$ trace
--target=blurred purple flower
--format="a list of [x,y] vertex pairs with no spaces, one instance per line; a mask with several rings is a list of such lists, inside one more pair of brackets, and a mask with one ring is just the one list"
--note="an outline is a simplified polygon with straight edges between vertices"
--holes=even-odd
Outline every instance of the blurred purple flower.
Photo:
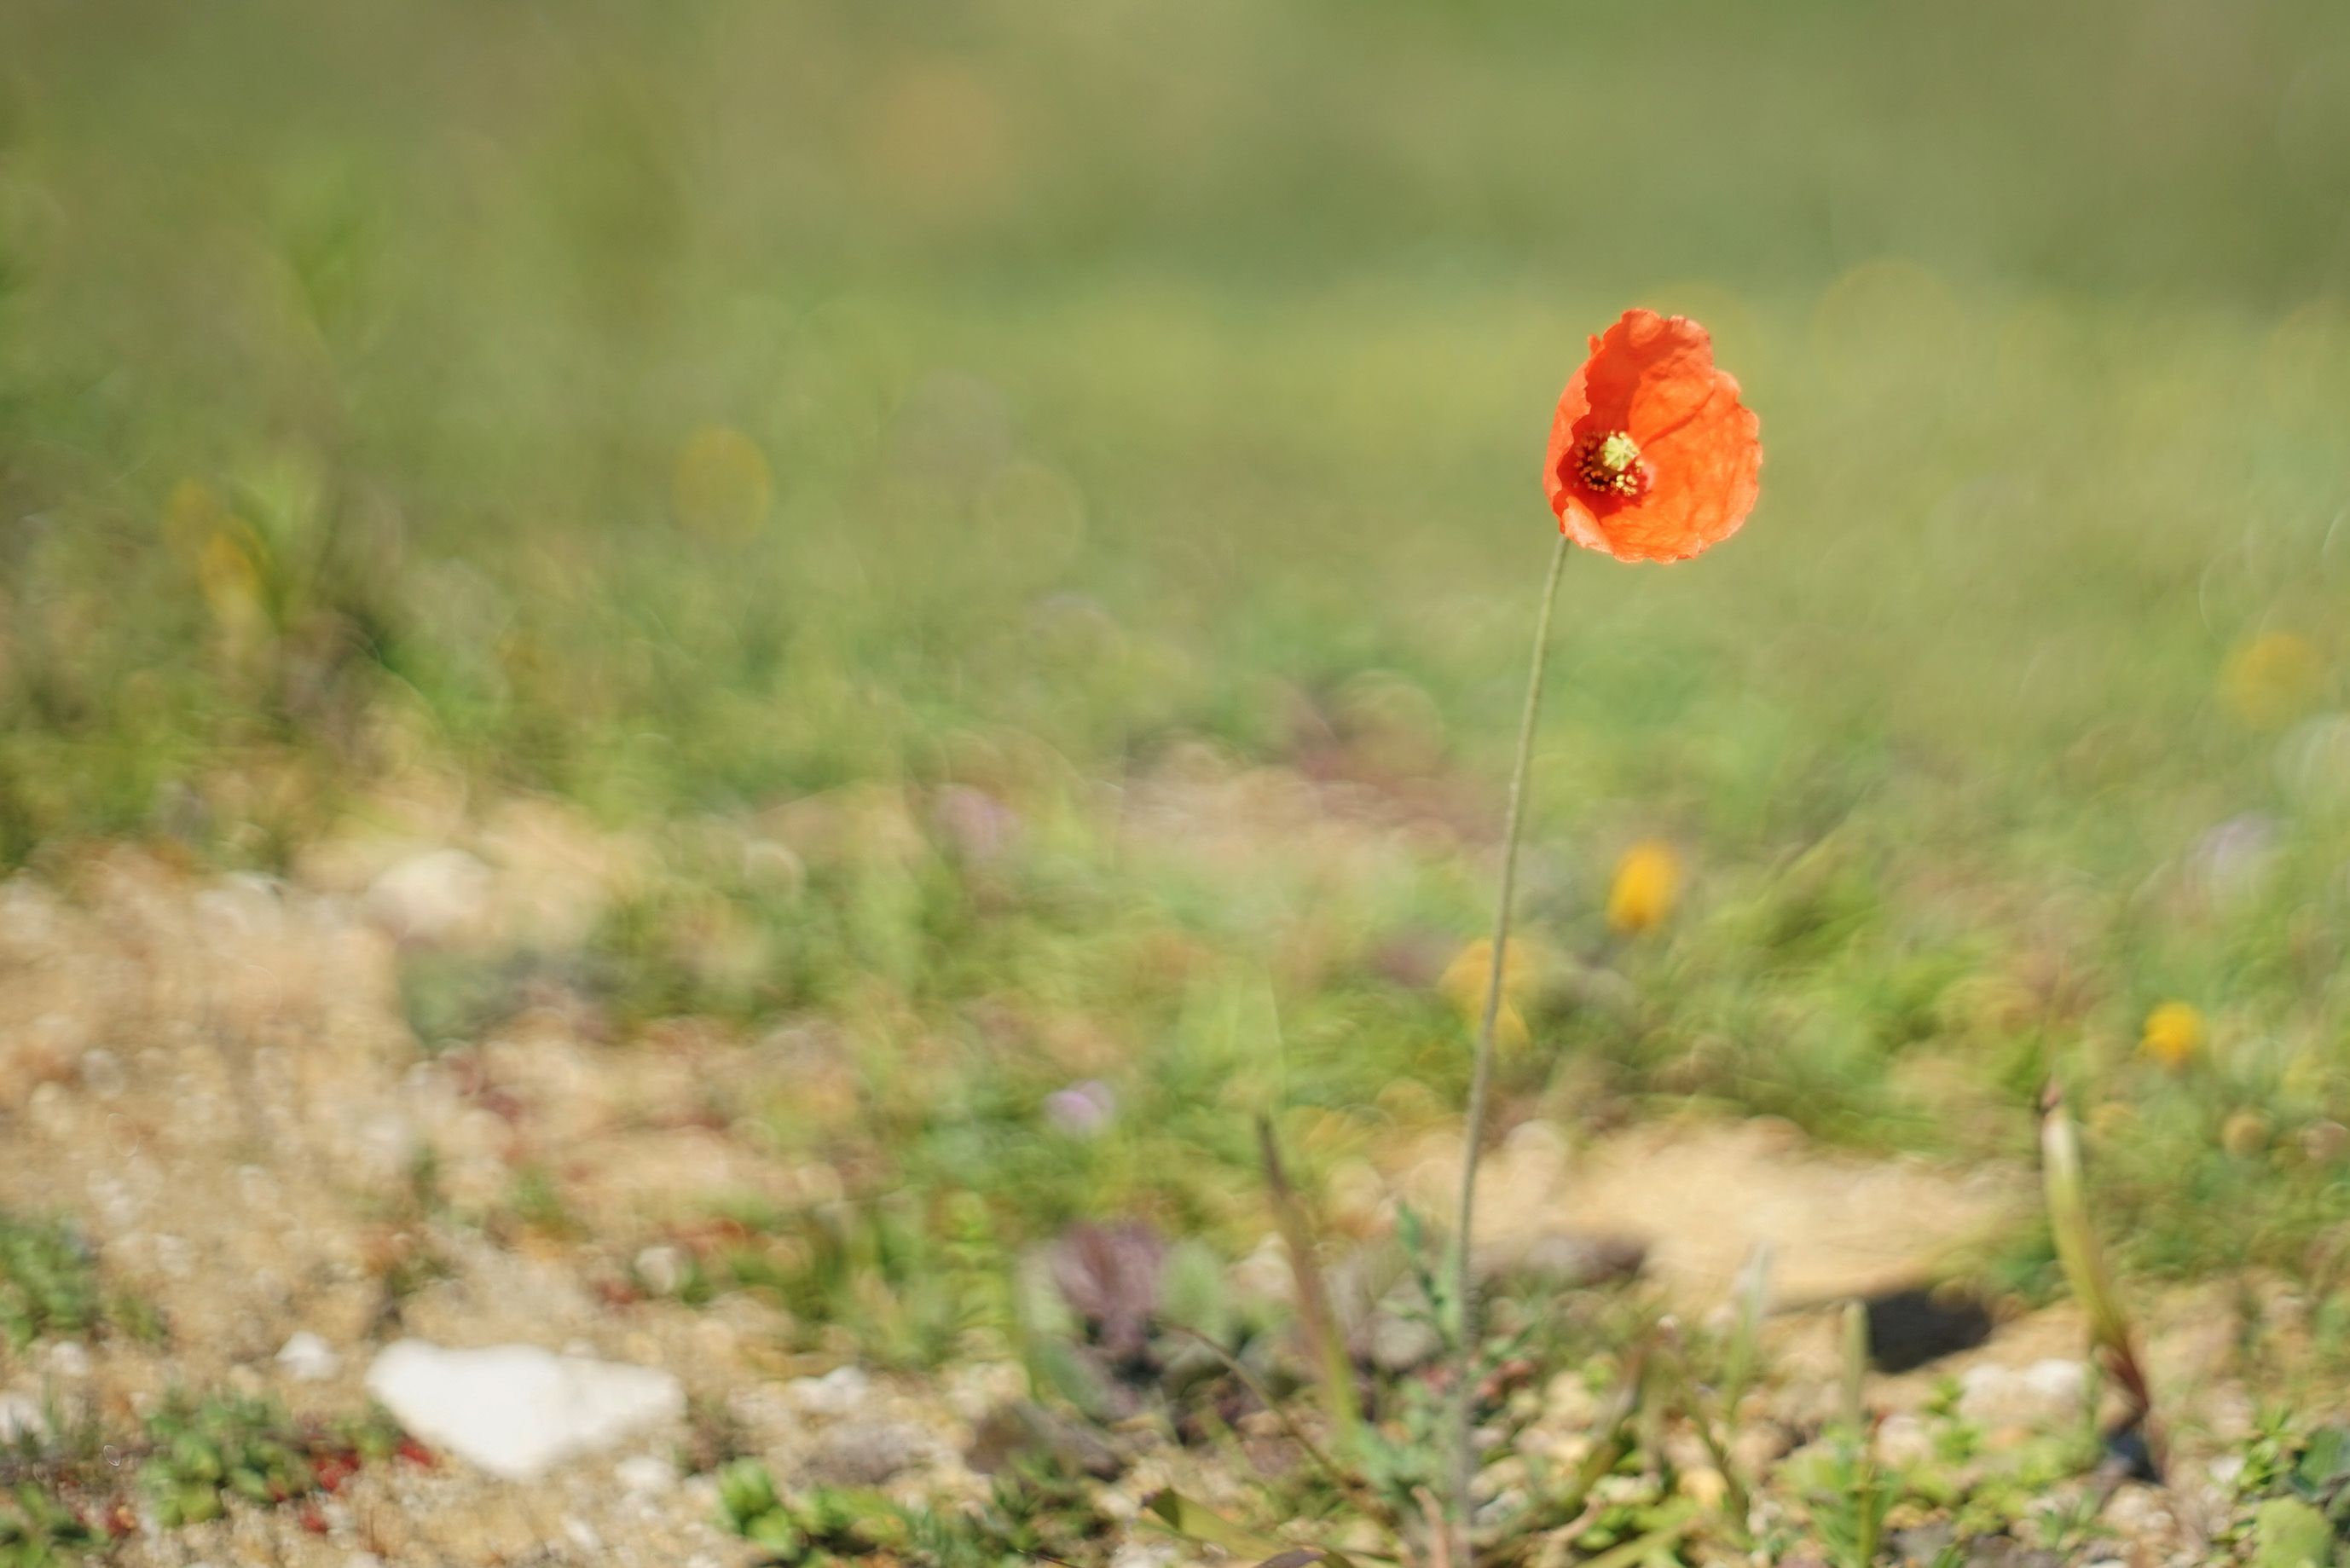
[[1087,1138],[1097,1137],[1107,1130],[1116,1112],[1116,1097],[1109,1085],[1098,1080],[1086,1080],[1053,1093],[1044,1102],[1045,1114],[1056,1128],[1070,1137]]

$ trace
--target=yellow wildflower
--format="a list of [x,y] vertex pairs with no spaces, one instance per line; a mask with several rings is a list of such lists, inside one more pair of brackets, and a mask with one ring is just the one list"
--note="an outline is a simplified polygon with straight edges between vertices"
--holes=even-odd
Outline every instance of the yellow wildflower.
[[2192,1003],[2174,1001],[2163,1002],[2153,1009],[2145,1020],[2140,1044],[2141,1052],[2172,1072],[2180,1070],[2205,1046],[2207,1033],[2204,1016]]
[[1634,845],[1619,860],[1608,898],[1607,914],[1609,928],[1621,934],[1637,934],[1659,926],[1671,915],[1681,882],[1681,863],[1672,847],[1661,841],[1648,840]]
[[[1466,946],[1444,971],[1438,982],[1440,991],[1455,1003],[1472,1030],[1481,1023],[1491,977],[1492,943],[1482,939]],[[1531,1037],[1518,1002],[1531,992],[1536,971],[1535,960],[1524,943],[1513,939],[1506,946],[1502,980],[1502,1002],[1496,1019],[1496,1042],[1512,1048],[1523,1047]]]

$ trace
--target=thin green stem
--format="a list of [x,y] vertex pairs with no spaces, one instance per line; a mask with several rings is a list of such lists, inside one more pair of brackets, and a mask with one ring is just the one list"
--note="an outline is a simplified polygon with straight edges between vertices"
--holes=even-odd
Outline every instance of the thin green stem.
[[1546,575],[1535,629],[1528,681],[1509,794],[1485,997],[1474,1047],[1471,1082],[1463,1137],[1462,1172],[1452,1246],[1453,1301],[1458,1330],[1456,1388],[1457,1446],[1454,1484],[1455,1568],[1471,1568],[1472,1488],[1478,1468],[1474,1437],[1475,1375],[1478,1344],[1478,1315],[1472,1282],[1471,1240],[1476,1178],[1488,1109],[1496,1027],[1503,1001],[1517,861],[1534,736],[1544,680],[1553,607],[1571,542],[1562,531]]

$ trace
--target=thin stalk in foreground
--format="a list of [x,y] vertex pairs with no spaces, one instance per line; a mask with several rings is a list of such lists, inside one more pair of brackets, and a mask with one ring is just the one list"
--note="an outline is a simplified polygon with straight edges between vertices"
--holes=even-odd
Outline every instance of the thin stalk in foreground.
[[1548,568],[1536,623],[1528,683],[1509,794],[1486,992],[1474,1047],[1471,1082],[1463,1137],[1463,1162],[1451,1259],[1458,1333],[1456,1388],[1457,1448],[1454,1483],[1454,1568],[1471,1568],[1472,1488],[1477,1469],[1474,1438],[1475,1376],[1478,1328],[1471,1274],[1471,1231],[1476,1179],[1487,1112],[1496,1027],[1503,998],[1516,868],[1534,734],[1544,686],[1553,607],[1571,540],[1562,532]]

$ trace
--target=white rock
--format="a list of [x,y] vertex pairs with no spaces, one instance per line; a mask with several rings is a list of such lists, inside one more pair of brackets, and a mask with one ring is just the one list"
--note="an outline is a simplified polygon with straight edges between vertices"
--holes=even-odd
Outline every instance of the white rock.
[[647,1453],[636,1455],[622,1460],[614,1467],[614,1479],[625,1491],[632,1495],[650,1496],[664,1493],[675,1487],[679,1478],[675,1466],[668,1459],[657,1454]]
[[47,1354],[49,1368],[53,1375],[68,1378],[78,1378],[89,1376],[90,1361],[88,1350],[78,1342],[67,1340],[52,1345]]
[[292,1334],[278,1353],[276,1361],[287,1376],[300,1382],[320,1382],[333,1377],[340,1368],[340,1355],[317,1334],[305,1330]]
[[369,916],[401,941],[439,944],[475,934],[487,923],[494,874],[481,860],[463,851],[452,848],[428,852],[402,860],[380,875],[365,894],[364,907]]
[[1157,1540],[1129,1540],[1119,1546],[1113,1554],[1111,1568],[1168,1568],[1180,1558],[1180,1550],[1174,1542]]
[[1961,1376],[1960,1415],[1984,1425],[2059,1426],[2080,1417],[2085,1395],[2087,1373],[2084,1362],[2050,1357],[2019,1369],[1985,1364],[1970,1367]]
[[15,1445],[29,1440],[36,1442],[46,1439],[48,1435],[47,1424],[39,1403],[27,1395],[14,1393],[0,1397],[0,1444]]
[[649,1291],[659,1296],[672,1296],[681,1289],[686,1280],[686,1265],[684,1256],[679,1249],[666,1245],[650,1245],[641,1250],[634,1260],[635,1271]]
[[862,1407],[871,1396],[870,1377],[859,1367],[847,1364],[821,1376],[795,1379],[787,1387],[796,1403],[808,1413],[831,1416],[845,1416]]
[[611,1446],[636,1430],[683,1416],[683,1389],[675,1376],[658,1369],[565,1356],[535,1346],[505,1345],[467,1350],[446,1349],[421,1340],[401,1340],[381,1351],[367,1372],[366,1387],[408,1432],[504,1480],[530,1480],[567,1459]]
[[1902,1469],[1914,1468],[1931,1459],[1934,1452],[1933,1439],[1925,1421],[1914,1413],[1898,1412],[1885,1417],[1877,1428],[1877,1451],[1887,1464]]

